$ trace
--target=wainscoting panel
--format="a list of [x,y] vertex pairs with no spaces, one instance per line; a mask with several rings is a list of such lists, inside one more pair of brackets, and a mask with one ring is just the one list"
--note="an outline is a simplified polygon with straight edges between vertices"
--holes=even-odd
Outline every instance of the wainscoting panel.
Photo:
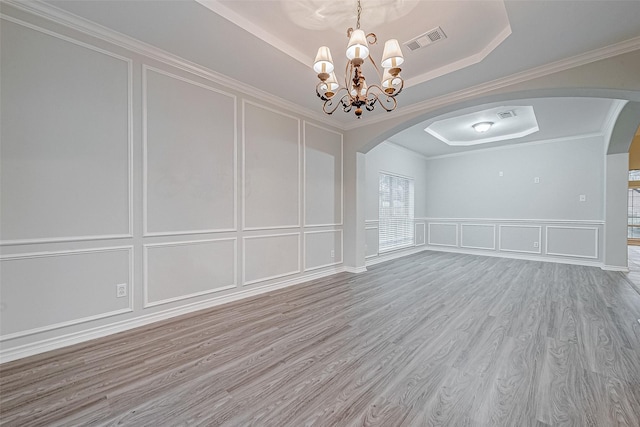
[[461,246],[462,248],[495,250],[496,243],[495,234],[496,230],[494,224],[461,224]]
[[433,222],[428,224],[428,243],[429,245],[457,247],[458,235],[458,224],[454,223],[437,223]]
[[[0,323],[1,339],[5,340],[72,325],[131,311],[133,306],[132,294],[133,286],[133,247],[114,247],[99,249],[21,254],[3,257],[0,261],[2,272],[2,310],[0,310]],[[126,284],[128,297],[116,298],[117,284]]]
[[236,97],[195,82],[146,66],[143,68],[144,94],[143,114],[144,120],[144,143],[145,235],[183,234],[235,230],[236,213],[235,171],[236,167]]
[[144,245],[144,308],[224,290],[236,287],[236,239],[232,238],[152,244]]
[[546,226],[546,251],[547,255],[597,259],[598,257],[598,228],[592,227],[560,226]]
[[414,227],[415,235],[414,237],[415,241],[415,246],[420,246],[425,245],[426,241],[426,224],[421,222],[419,223],[415,223]]
[[305,237],[305,271],[307,271],[330,266],[342,263],[343,257],[343,234],[342,230],[327,230],[325,231],[309,231],[304,233]]
[[365,230],[365,241],[366,243],[365,258],[374,257],[378,255],[379,249],[379,232],[378,228],[377,223],[374,225],[366,225]]
[[2,122],[0,129],[0,179],[2,244],[57,242],[131,236],[131,63],[129,59],[36,27],[19,24],[3,18],[0,27],[2,70],[0,75]]
[[244,230],[299,227],[300,223],[300,119],[243,100],[243,176],[243,193],[244,197],[243,212]]
[[541,252],[541,226],[517,225],[499,225],[499,251],[540,254]]
[[300,262],[300,233],[283,233],[270,235],[245,237],[243,239],[243,270],[244,284],[247,285],[278,278],[298,273],[301,271]]
[[304,127],[304,158],[305,172],[304,176],[305,190],[305,226],[326,226],[341,225],[343,220],[343,196],[342,192],[343,170],[342,154],[343,150],[343,139],[342,134],[305,122]]

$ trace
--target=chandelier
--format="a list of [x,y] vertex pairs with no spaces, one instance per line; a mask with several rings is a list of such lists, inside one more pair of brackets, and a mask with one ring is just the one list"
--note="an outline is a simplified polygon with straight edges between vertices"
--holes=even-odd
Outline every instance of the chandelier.
[[[362,106],[368,111],[372,111],[377,103],[388,112],[394,110],[397,105],[396,96],[402,91],[404,82],[399,74],[401,70],[398,66],[405,62],[397,39],[391,39],[385,42],[381,65],[383,72],[381,76],[379,69],[369,54],[369,44],[377,43],[377,36],[373,33],[365,34],[360,28],[360,19],[362,8],[359,0],[357,0],[357,20],[356,29],[350,28],[346,31],[349,39],[346,51],[347,62],[345,72],[344,86],[340,86],[335,74],[333,62],[329,48],[325,46],[319,47],[313,67],[320,80],[316,87],[316,94],[324,102],[323,111],[327,114],[332,114],[341,106],[344,112],[350,112],[354,107],[356,117],[360,118],[363,112]],[[361,67],[368,58],[379,76],[381,83],[368,86]]]

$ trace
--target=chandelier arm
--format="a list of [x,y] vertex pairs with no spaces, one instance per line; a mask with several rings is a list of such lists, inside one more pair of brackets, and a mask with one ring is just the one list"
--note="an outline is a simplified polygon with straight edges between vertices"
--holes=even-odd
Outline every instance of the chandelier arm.
[[336,95],[330,98],[324,98],[323,111],[327,114],[331,114],[337,110],[340,106],[344,106],[344,98],[348,96],[348,92],[341,97],[335,96],[341,91],[347,91],[342,87],[337,90]]
[[[397,101],[395,98],[396,93],[391,95],[387,94],[379,85],[373,85],[368,88],[365,96],[367,100],[366,107],[368,111],[373,110],[374,106],[377,101],[381,107],[385,109],[388,112],[393,111],[397,106]],[[375,89],[381,93],[378,94],[372,90]]]
[[[376,96],[377,100],[379,101],[379,105],[383,108],[388,112],[395,110],[397,106],[397,100],[393,97],[389,96],[385,95],[381,100],[379,96]],[[390,106],[384,105],[386,104],[391,104]]]
[[398,78],[400,79],[400,87],[390,96],[394,97],[401,93],[402,90],[404,86],[404,80],[402,78]]
[[366,36],[367,40],[369,44],[376,44],[377,42],[377,35],[374,33],[368,33]]
[[326,83],[322,81],[320,81],[316,86],[316,94],[321,100],[326,101],[329,99],[320,91],[320,87],[323,85],[326,85]]
[[373,111],[375,106],[375,103],[379,100],[377,95],[375,94],[371,94],[372,97],[371,98],[367,98],[367,102],[365,103],[365,107],[367,111]]

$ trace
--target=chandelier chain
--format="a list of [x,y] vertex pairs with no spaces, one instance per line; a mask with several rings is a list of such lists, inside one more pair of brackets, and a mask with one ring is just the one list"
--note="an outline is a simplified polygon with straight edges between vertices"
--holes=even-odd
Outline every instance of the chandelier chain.
[[356,29],[360,29],[360,18],[362,10],[360,0],[358,0],[357,3],[357,22]]

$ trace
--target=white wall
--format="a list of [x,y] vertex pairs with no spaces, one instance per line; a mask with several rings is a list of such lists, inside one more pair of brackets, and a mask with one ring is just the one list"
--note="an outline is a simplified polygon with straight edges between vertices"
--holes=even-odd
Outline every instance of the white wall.
[[426,215],[427,209],[427,163],[426,158],[422,157],[411,151],[389,142],[384,142],[368,152],[366,156],[366,209],[365,232],[367,264],[372,264],[379,260],[387,259],[391,256],[398,256],[409,252],[411,250],[404,250],[396,251],[392,254],[388,253],[382,258],[378,252],[379,189],[379,174],[383,172],[413,178],[415,197],[414,201],[415,209],[414,215],[416,219],[414,223],[416,246],[424,246],[426,235],[426,224],[423,219]]
[[[205,70],[197,70],[175,58],[157,60],[163,55],[146,55],[15,11],[4,4],[1,32],[1,207],[1,249],[0,358],[5,361],[95,337],[342,270],[343,236],[343,136],[334,129],[264,100],[259,93],[243,93]],[[128,297],[116,298],[117,284],[125,285]]]

